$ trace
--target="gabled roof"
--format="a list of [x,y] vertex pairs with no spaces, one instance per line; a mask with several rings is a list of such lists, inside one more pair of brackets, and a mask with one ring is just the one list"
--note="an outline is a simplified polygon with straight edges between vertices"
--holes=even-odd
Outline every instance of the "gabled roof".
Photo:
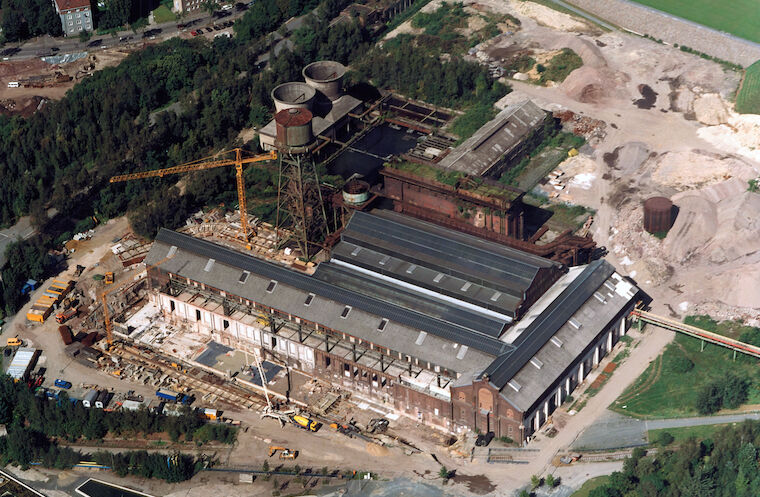
[[[510,349],[510,345],[475,330],[386,301],[376,296],[355,292],[305,274],[193,237],[168,230],[162,229],[145,261],[147,265],[156,264],[171,254],[170,258],[160,264],[162,270],[197,281],[232,294],[282,311],[394,350],[411,353],[424,360],[425,349],[429,348],[428,361],[457,371],[462,362],[454,359],[455,351],[450,358],[439,357],[442,350],[454,350],[459,345],[465,345],[480,359],[496,356]],[[404,343],[413,345],[421,330],[432,336],[423,347],[406,349]],[[378,334],[378,326],[382,319],[388,319],[391,324]],[[304,306],[305,299],[312,292],[315,296],[315,304]],[[340,316],[344,306],[352,307],[347,317]],[[242,272],[251,273],[245,279]],[[270,285],[273,291],[266,291]]]
[[490,382],[499,390],[503,389],[514,376],[518,373],[555,334],[594,294],[615,271],[613,266],[603,260],[598,260],[589,264],[583,271],[512,343],[516,348],[496,358],[480,375],[488,375]]
[[492,120],[479,129],[475,134],[460,145],[438,163],[439,167],[446,169],[460,171],[476,176],[484,175],[507,153],[521,143],[528,134],[542,123],[547,114],[529,99],[508,107],[502,111]]
[[91,4],[90,0],[55,0],[57,7],[59,11],[64,11],[72,9],[83,8],[90,8]]
[[542,269],[559,268],[559,263],[516,250],[509,247],[389,211],[375,211],[368,213],[356,211],[341,236],[341,241],[334,250],[334,258],[408,283],[514,317],[527,292]]

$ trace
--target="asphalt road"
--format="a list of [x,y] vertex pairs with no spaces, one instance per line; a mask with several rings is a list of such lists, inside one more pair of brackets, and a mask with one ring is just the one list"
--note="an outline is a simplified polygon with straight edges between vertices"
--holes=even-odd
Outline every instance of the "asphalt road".
[[5,252],[10,243],[17,241],[19,239],[27,239],[36,233],[36,230],[31,226],[30,217],[26,216],[20,219],[14,226],[0,231],[0,267],[4,266],[6,259]]
[[650,420],[642,420],[625,416],[612,411],[607,410],[597,421],[583,432],[572,445],[574,450],[591,449],[613,449],[640,446],[648,443],[647,431],[652,430],[721,424],[738,423],[748,419],[760,420],[760,413],[756,412],[728,415]]
[[[190,32],[202,27],[210,26],[215,23],[230,20],[236,20],[244,15],[245,11],[237,12],[234,8],[227,17],[219,18],[203,14],[188,17],[179,21],[150,25],[137,32],[129,30],[119,32],[114,35],[98,35],[94,33],[88,42],[82,42],[77,38],[55,38],[48,36],[38,37],[19,44],[8,43],[3,46],[4,49],[16,47],[21,51],[7,57],[3,57],[3,60],[20,60],[38,57],[40,52],[49,52],[54,55],[86,51],[90,52],[102,49],[116,47],[143,40],[143,35],[146,31],[160,29],[160,33],[146,39],[162,41],[177,35],[182,32]],[[176,28],[179,23],[187,24],[187,28],[181,29]],[[59,48],[54,54],[49,51],[54,48]]]

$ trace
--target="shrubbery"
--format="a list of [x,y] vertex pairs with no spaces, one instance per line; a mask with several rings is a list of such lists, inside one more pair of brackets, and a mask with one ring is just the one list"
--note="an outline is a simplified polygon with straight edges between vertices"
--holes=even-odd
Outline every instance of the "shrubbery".
[[706,385],[699,392],[696,401],[695,407],[700,414],[712,414],[720,410],[721,408],[734,409],[740,406],[747,399],[750,383],[748,379],[738,376],[732,372],[723,377],[715,380]]

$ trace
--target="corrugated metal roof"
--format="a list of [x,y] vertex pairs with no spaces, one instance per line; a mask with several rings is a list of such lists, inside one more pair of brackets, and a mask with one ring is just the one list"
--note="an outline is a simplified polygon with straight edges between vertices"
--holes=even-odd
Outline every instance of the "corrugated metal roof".
[[30,364],[36,355],[36,349],[26,347],[22,347],[17,350],[6,373],[13,378],[18,379],[22,378],[29,368]]
[[513,343],[515,349],[496,358],[483,372],[481,376],[488,375],[490,382],[499,389],[503,388],[580,308],[593,294],[614,272],[614,268],[604,260],[597,260],[588,265],[584,270],[528,327]]
[[529,99],[508,107],[502,111],[491,121],[478,130],[475,134],[460,145],[440,161],[438,166],[446,169],[459,171],[478,176],[484,175],[507,153],[521,143],[531,131],[541,126],[547,114]]
[[[372,213],[356,211],[341,236],[341,240],[425,268],[494,290],[500,291],[520,299],[531,286],[540,269],[560,266],[556,262],[529,254],[498,244],[389,211],[376,211]],[[439,284],[442,278],[426,281],[429,275],[415,269],[412,273],[396,272],[399,278],[428,288],[446,291]],[[361,251],[354,256],[351,251],[342,251],[338,248],[337,252],[344,260],[361,261]],[[487,307],[487,298],[483,306]]]
[[[323,321],[310,316],[319,306],[303,306],[304,300],[309,293],[376,315],[378,324],[382,318],[419,330],[423,330],[451,342],[466,345],[473,349],[495,356],[509,350],[511,346],[484,334],[380,299],[345,289],[313,277],[229,249],[210,242],[161,228],[156,240],[163,246],[159,249],[154,246],[146,259],[146,265],[154,264],[165,257],[167,246],[178,246],[177,256],[161,264],[171,272],[203,282],[230,293],[261,302],[261,294],[254,296],[245,295],[252,283],[241,285],[235,280],[220,280],[214,277],[220,264],[241,270],[246,270],[255,275],[278,282],[276,294],[281,286],[286,285],[303,292],[298,303],[303,310],[295,315],[330,326]],[[183,252],[189,252],[203,261],[189,274],[191,262],[183,257]],[[214,269],[207,273],[201,270],[208,259],[214,257],[216,261]],[[272,302],[271,307],[280,308],[282,304]],[[340,330],[338,323],[333,323],[332,328]],[[350,328],[342,331],[353,334]],[[373,332],[378,327],[374,323]]]
[[385,301],[435,318],[494,338],[498,338],[506,325],[505,321],[490,317],[465,309],[437,299],[432,296],[422,294],[351,270],[331,263],[320,263],[313,277],[351,291],[375,297]]

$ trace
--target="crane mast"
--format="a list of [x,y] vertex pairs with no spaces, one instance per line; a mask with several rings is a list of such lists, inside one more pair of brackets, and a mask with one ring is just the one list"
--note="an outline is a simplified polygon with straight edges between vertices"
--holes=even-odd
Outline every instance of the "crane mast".
[[247,206],[243,173],[243,165],[277,159],[277,151],[266,153],[244,158],[242,148],[234,148],[235,159],[218,159],[214,157],[210,157],[167,168],[114,176],[109,179],[110,183],[155,177],[163,177],[168,175],[209,169],[226,166],[235,166],[237,187],[240,215],[240,236],[244,242],[248,242]]

